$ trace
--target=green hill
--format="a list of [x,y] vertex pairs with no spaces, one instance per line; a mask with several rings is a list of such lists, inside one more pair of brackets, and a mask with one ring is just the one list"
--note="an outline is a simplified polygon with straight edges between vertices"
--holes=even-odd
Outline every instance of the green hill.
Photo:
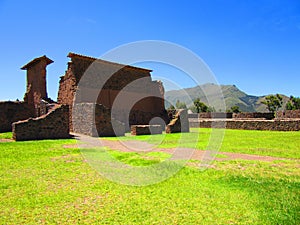
[[[210,83],[205,84],[191,88],[189,88],[178,90],[173,90],[165,92],[166,105],[167,109],[170,105],[170,103],[174,104],[178,100],[185,103],[189,106],[193,104],[193,99],[199,98],[205,103],[210,106],[215,108],[217,112],[221,107],[222,103],[222,99],[218,93],[220,89],[218,85]],[[227,110],[236,105],[239,106],[241,111],[246,112],[263,112],[267,111],[266,106],[261,103],[266,96],[255,96],[249,95],[244,92],[240,90],[234,85],[220,85],[223,95]],[[284,104],[288,101],[289,97],[283,95]],[[209,98],[210,102],[207,102]]]

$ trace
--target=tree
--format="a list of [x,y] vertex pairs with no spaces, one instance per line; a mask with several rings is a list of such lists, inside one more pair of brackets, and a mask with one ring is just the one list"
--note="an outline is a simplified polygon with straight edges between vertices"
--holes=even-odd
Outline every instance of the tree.
[[240,113],[241,112],[239,106],[235,105],[236,106],[232,106],[230,110],[231,112],[236,113]]
[[194,100],[194,106],[196,107],[197,113],[202,112],[207,112],[208,110],[208,106],[204,103],[200,101],[200,98],[198,98]]
[[184,102],[180,102],[178,99],[176,103],[176,108],[179,109],[187,109],[187,107],[185,103]]
[[207,112],[216,112],[215,108],[212,106],[213,107],[209,106]]
[[274,95],[270,95],[266,97],[265,96],[265,101],[262,101],[261,103],[266,105],[267,109],[271,112],[275,112],[276,111],[282,106],[283,102],[283,101],[282,97],[278,94]]
[[298,97],[290,96],[290,100],[287,102],[286,106],[286,110],[296,110],[300,109],[300,98]]
[[175,110],[174,104],[173,106],[172,104],[166,109],[169,110]]

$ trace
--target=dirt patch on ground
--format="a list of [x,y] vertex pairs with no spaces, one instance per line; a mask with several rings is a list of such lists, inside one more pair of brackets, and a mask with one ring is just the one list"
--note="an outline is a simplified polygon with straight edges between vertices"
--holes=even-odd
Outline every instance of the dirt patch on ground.
[[0,139],[0,143],[7,142],[13,142],[15,140],[11,139]]
[[64,147],[62,148],[68,148],[66,149],[71,148],[78,148],[78,145],[76,144],[67,144],[62,146]]
[[[173,148],[155,148],[153,151],[153,146],[147,143],[139,141],[119,141],[101,140],[102,145],[111,148],[109,149],[117,150],[125,152],[163,152],[173,154],[177,151],[176,158],[183,158],[189,157],[188,154],[192,154],[191,155],[190,159],[198,160],[202,160],[206,157],[215,157],[209,155],[206,151],[189,149],[184,149],[180,152]],[[244,160],[254,160],[270,162],[276,160],[288,160],[285,158],[266,156],[254,155],[238,153],[223,152],[219,152],[214,159],[218,161],[233,160],[243,159]],[[138,149],[138,146],[143,146],[142,148]],[[218,157],[219,154],[223,157]]]

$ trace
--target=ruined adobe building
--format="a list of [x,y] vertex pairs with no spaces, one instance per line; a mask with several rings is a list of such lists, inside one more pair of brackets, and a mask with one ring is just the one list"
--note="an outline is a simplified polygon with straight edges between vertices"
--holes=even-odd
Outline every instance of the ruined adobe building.
[[[80,55],[73,53],[69,53],[68,56],[71,60],[68,65],[65,75],[61,77],[58,95],[58,103],[68,105],[71,113],[70,118],[70,130],[76,133],[81,133],[93,136],[105,136],[124,135],[125,130],[129,131],[131,125],[148,124],[154,118],[159,117],[168,124],[169,120],[164,105],[164,89],[161,81],[152,81],[150,72],[151,70],[125,65],[115,63],[90,57]],[[123,100],[116,102],[117,96],[123,98]],[[117,131],[113,129],[112,125],[118,128]],[[94,123],[95,129],[91,129]],[[137,98],[138,102],[134,102]],[[130,105],[133,101],[134,105]]]
[[[13,138],[16,140],[26,140],[49,139],[66,138],[70,137],[69,132],[69,110],[67,106],[55,104],[49,104],[54,101],[48,98],[46,86],[46,66],[54,62],[46,56],[42,56],[31,61],[20,69],[27,71],[27,86],[23,104],[26,105],[31,115],[27,119],[12,123]],[[18,109],[18,114],[22,115],[24,111]]]
[[48,99],[46,88],[46,66],[54,62],[45,56],[43,56],[33,60],[21,68],[23,70],[27,70],[27,85],[26,92],[24,96],[24,101],[9,101],[0,103],[0,132],[12,131],[12,123],[17,121],[40,116],[41,115],[47,113],[41,109],[41,105],[42,99]]
[[[150,74],[151,70],[99,60],[95,58],[69,53],[70,61],[65,75],[61,77],[59,84],[58,102],[54,102],[48,98],[46,86],[46,67],[54,61],[45,56],[34,59],[20,69],[27,71],[27,86],[24,101],[12,101],[0,102],[0,132],[5,132],[13,130],[13,136],[15,140],[23,140],[67,138],[70,131],[93,136],[107,136],[124,135],[124,131],[129,131],[131,125],[163,124],[167,124],[165,132],[189,132],[189,126],[186,113],[173,112],[173,118],[168,118],[164,105],[164,89],[162,83],[158,81],[152,81]],[[281,130],[300,130],[300,110],[296,111],[277,112],[275,120],[262,121],[258,120],[234,120],[227,122],[227,128],[238,129]],[[210,121],[201,121],[200,127],[211,127]],[[190,122],[191,126],[199,127],[199,122]],[[152,129],[149,127],[143,131]]]
[[27,102],[28,106],[34,111],[32,112],[35,118],[43,114],[41,108],[42,100],[48,100],[48,97],[46,87],[46,66],[54,62],[53,61],[44,55],[44,56],[35,59],[31,61],[20,69],[28,71],[27,72],[27,85],[26,92],[24,98],[24,102]]
[[27,71],[27,87],[23,102],[0,102],[0,114],[1,118],[0,131],[8,131],[12,129],[14,140],[24,140],[62,138],[68,138],[70,131],[93,136],[113,136],[124,135],[125,131],[129,131],[131,125],[147,125],[155,118],[160,118],[160,120],[155,120],[156,124],[161,124],[163,128],[169,120],[164,104],[164,89],[162,83],[151,79],[150,70],[127,65],[123,65],[76,54],[74,53],[69,53],[70,61],[65,75],[61,77],[59,84],[58,100],[55,102],[48,98],[46,86],[46,67],[54,61],[45,56],[37,58],[20,68]]

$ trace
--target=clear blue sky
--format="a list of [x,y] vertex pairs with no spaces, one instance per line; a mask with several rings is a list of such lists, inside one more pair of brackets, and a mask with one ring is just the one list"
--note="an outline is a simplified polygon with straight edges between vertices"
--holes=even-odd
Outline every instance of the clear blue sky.
[[[0,0],[0,26],[1,30],[0,55],[0,100],[8,100],[23,99],[26,84],[25,73],[19,68],[34,58],[45,54],[56,62],[48,67],[47,85],[49,97],[56,99],[59,77],[64,74],[68,60],[67,55],[70,51],[86,55],[98,57],[107,51],[120,45],[139,40],[161,40],[173,42],[183,46],[194,52],[204,60],[215,74],[219,84],[234,84],[246,93],[256,95],[263,95],[273,93],[280,93],[288,95],[300,96],[300,0],[262,0],[258,1],[244,0],[231,0],[159,1],[155,0],[147,1],[138,0],[122,1],[86,0],[74,1],[30,1]],[[177,82],[181,81],[179,73],[174,75],[171,70],[170,74],[164,74]],[[184,87],[193,86],[188,81],[182,82]]]

